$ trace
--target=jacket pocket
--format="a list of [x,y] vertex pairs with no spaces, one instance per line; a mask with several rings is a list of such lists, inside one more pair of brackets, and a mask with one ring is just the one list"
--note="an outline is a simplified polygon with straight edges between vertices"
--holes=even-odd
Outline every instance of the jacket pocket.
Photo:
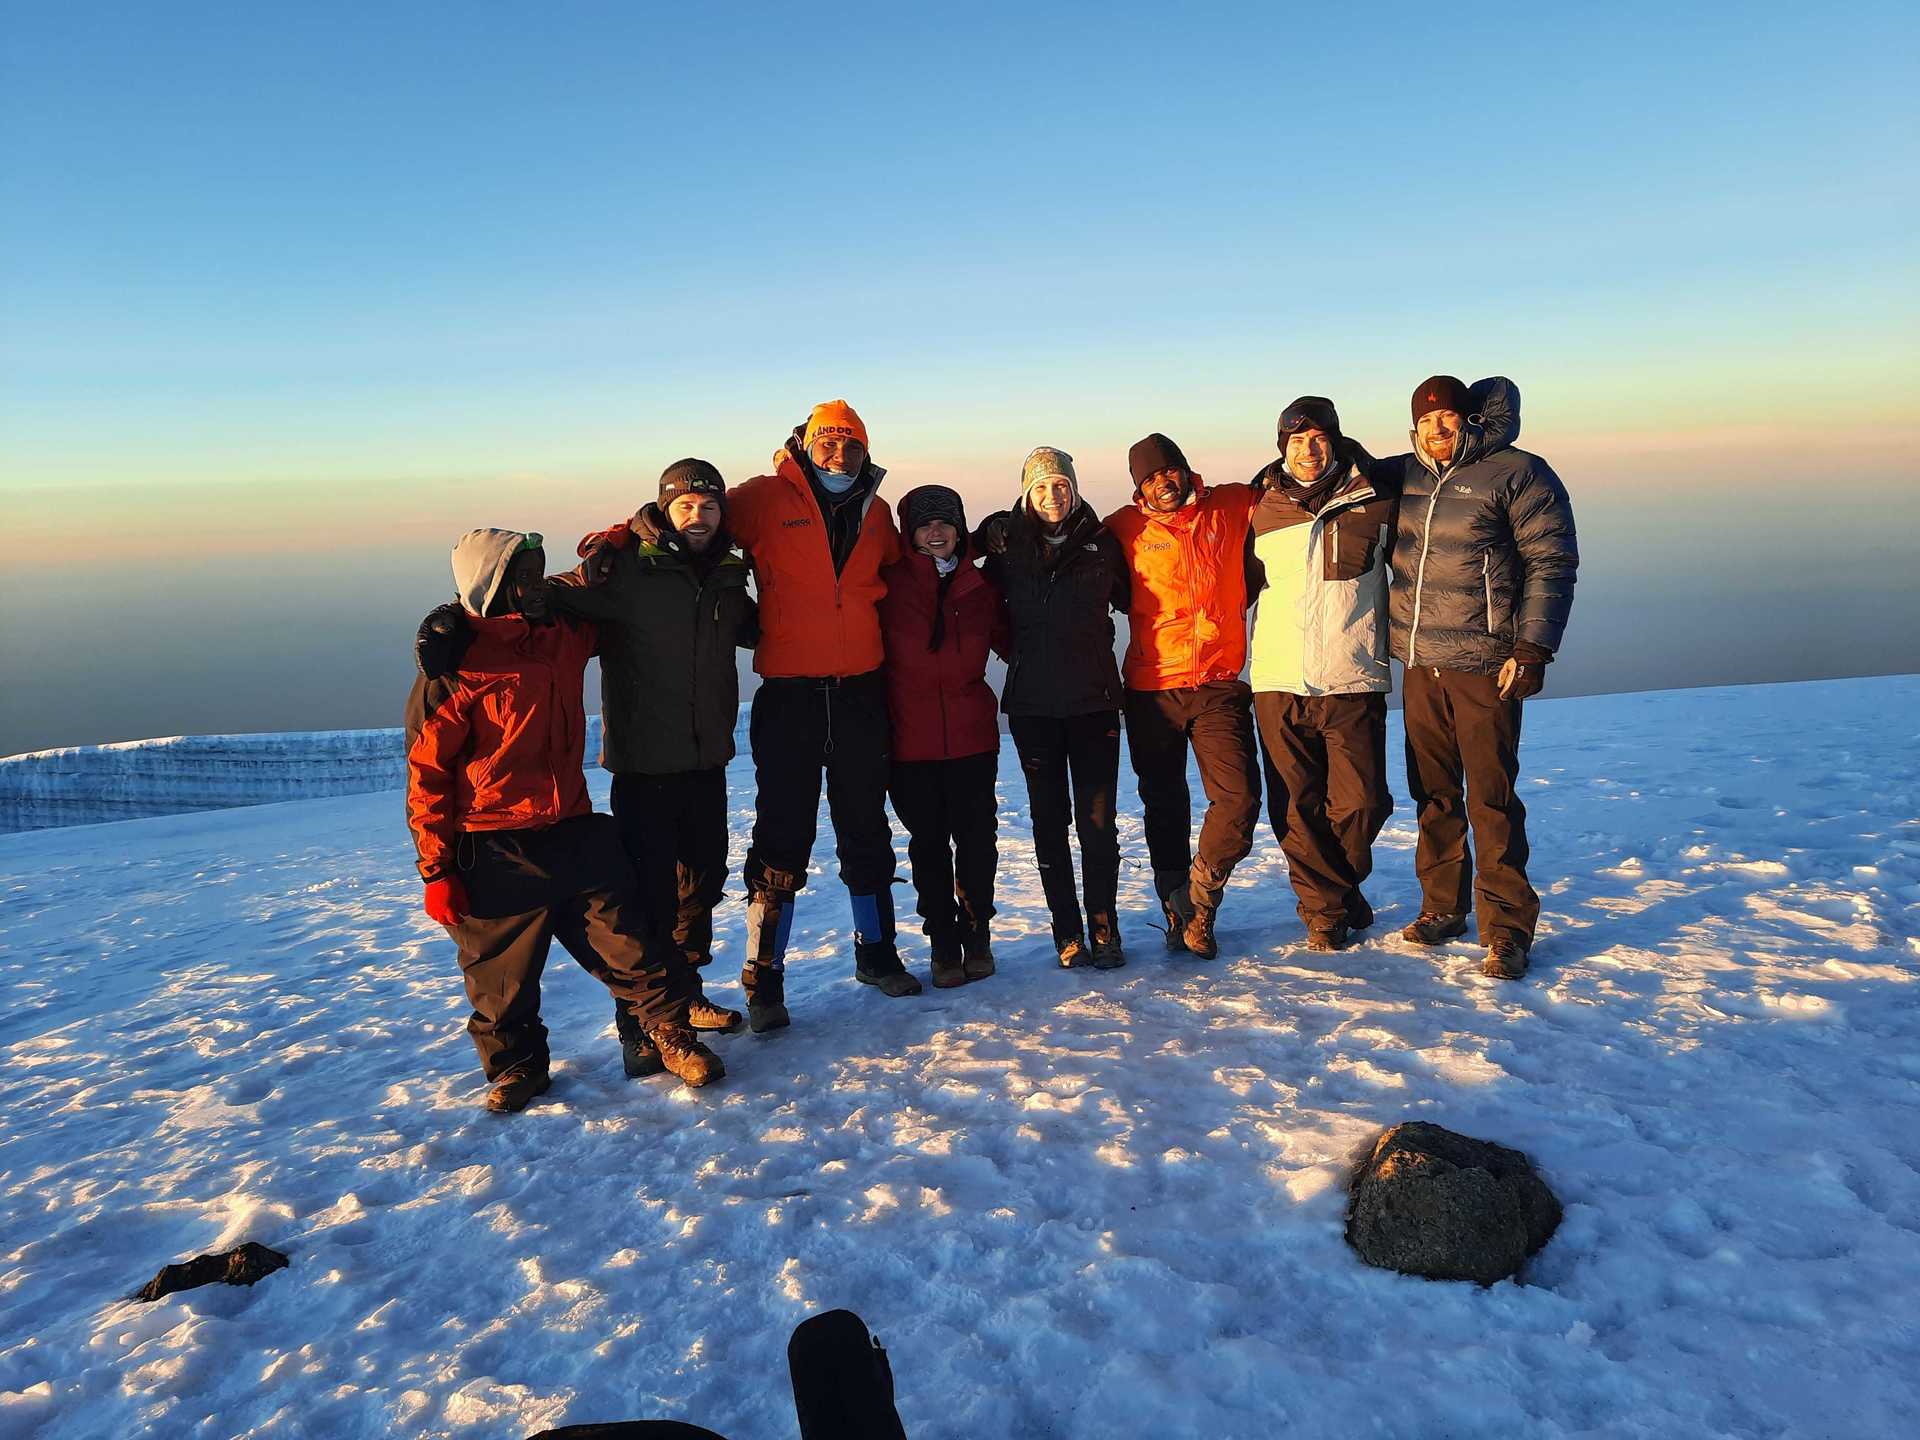
[[1330,524],[1327,538],[1323,541],[1325,578],[1329,580],[1354,580],[1365,574],[1373,568],[1377,560],[1380,541],[1380,526],[1357,520],[1350,522],[1337,519]]

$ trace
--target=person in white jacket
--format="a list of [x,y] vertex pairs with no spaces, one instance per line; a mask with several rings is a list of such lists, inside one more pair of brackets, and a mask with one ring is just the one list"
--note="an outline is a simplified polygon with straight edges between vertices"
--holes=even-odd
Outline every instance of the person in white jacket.
[[1368,480],[1366,454],[1342,436],[1335,406],[1324,397],[1306,396],[1289,404],[1277,423],[1281,456],[1254,479],[1259,492],[1247,544],[1248,594],[1254,605],[1249,667],[1256,722],[1267,760],[1269,810],[1285,854],[1311,950],[1338,950],[1375,918],[1360,889],[1372,870],[1372,845],[1394,806],[1386,781],[1386,697],[1390,688],[1387,556],[1393,536],[1397,498]]

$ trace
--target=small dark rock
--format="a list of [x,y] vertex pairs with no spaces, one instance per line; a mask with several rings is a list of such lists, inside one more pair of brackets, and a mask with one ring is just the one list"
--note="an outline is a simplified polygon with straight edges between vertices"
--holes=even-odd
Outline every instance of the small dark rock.
[[169,1294],[213,1283],[252,1285],[265,1276],[290,1264],[285,1255],[253,1242],[247,1242],[229,1251],[199,1256],[185,1263],[167,1265],[131,1298],[150,1303]]
[[1345,1238],[1367,1264],[1427,1278],[1472,1280],[1488,1285],[1514,1274],[1524,1261],[1547,1243],[1561,1220],[1561,1205],[1523,1153],[1422,1122],[1406,1122],[1385,1130],[1352,1175]]

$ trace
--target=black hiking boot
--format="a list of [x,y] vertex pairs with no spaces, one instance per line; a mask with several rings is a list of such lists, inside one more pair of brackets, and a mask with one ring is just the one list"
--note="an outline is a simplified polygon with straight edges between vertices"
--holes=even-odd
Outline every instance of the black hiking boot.
[[1517,980],[1526,974],[1529,963],[1529,945],[1525,940],[1513,935],[1502,933],[1494,935],[1482,966],[1483,973],[1490,977],[1509,980]]
[[1091,966],[1093,957],[1083,937],[1075,935],[1056,942],[1056,951],[1059,965],[1063,968],[1081,968]]
[[647,1034],[657,1052],[663,1068],[691,1087],[700,1087],[724,1077],[725,1069],[719,1057],[701,1043],[690,1028],[679,1024],[667,1023],[654,1026]]
[[791,1021],[784,999],[784,968],[749,963],[742,971],[742,985],[748,1001],[748,1022],[751,1030],[756,1034],[787,1027]]
[[963,949],[958,935],[944,935],[931,940],[931,959],[930,966],[932,982],[936,988],[956,988],[965,984],[969,977],[965,969]]
[[1349,940],[1349,926],[1341,922],[1312,924],[1308,928],[1307,949],[1314,952],[1334,952],[1346,948]]
[[1109,970],[1125,967],[1126,960],[1117,917],[1107,913],[1097,913],[1091,916],[1090,930],[1092,938],[1093,965],[1096,969]]
[[875,986],[885,994],[897,998],[918,995],[924,990],[921,982],[904,968],[897,951],[893,902],[890,888],[882,888],[870,894],[850,893],[855,945],[856,977],[861,983]]
[[550,1078],[546,1067],[536,1069],[528,1068],[511,1071],[494,1083],[485,1100],[485,1107],[489,1112],[503,1114],[521,1112],[533,1100],[550,1089]]
[[969,982],[991,977],[997,970],[989,936],[983,928],[965,936],[963,940],[963,965],[965,977]]
[[1426,946],[1435,946],[1464,935],[1467,928],[1466,915],[1448,915],[1431,912],[1422,912],[1415,921],[1401,932],[1403,938],[1415,944]]
[[636,1030],[632,1035],[622,1034],[620,1038],[622,1063],[625,1076],[629,1079],[642,1078],[663,1072],[664,1065],[657,1049],[650,1038],[642,1031]]
[[1163,912],[1167,921],[1166,938],[1167,949],[1174,953],[1182,953],[1189,949],[1186,938],[1186,931],[1194,916],[1194,907],[1190,896],[1184,889],[1163,900]]

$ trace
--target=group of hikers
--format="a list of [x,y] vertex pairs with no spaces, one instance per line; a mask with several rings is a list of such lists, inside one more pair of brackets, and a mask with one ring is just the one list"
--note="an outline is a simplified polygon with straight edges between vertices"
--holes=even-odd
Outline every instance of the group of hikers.
[[[1570,612],[1578,553],[1568,493],[1546,462],[1517,448],[1520,398],[1512,382],[1433,376],[1413,391],[1411,452],[1378,461],[1343,433],[1332,402],[1306,395],[1280,414],[1277,458],[1247,483],[1207,484],[1168,436],[1151,433],[1129,451],[1133,500],[1102,520],[1083,496],[1072,456],[1044,445],[1024,460],[1018,502],[971,528],[954,489],[922,484],[885,505],[864,422],[844,400],[817,405],[777,454],[773,472],[731,487],[708,461],[677,461],[633,518],[580,541],[575,569],[549,577],[540,534],[491,528],[467,532],[451,555],[457,598],[422,622],[408,719],[409,811],[429,913],[456,940],[492,1110],[515,1112],[549,1087],[538,983],[553,937],[610,988],[627,1074],[671,1073],[696,1086],[724,1073],[700,1033],[739,1029],[743,1017],[708,1000],[700,981],[727,869],[727,785],[739,699],[735,647],[753,651],[754,822],[746,864],[745,1020],[756,1033],[788,1026],[784,963],[797,895],[805,887],[823,782],[851,913],[855,976],[892,997],[922,992],[896,947],[889,799],[903,828],[936,987],[992,976],[1000,710],[1026,781],[1035,855],[1060,965],[1112,970],[1126,964],[1117,904],[1116,790],[1123,720],[1168,949],[1210,960],[1229,875],[1251,849],[1263,786],[1311,950],[1336,952],[1375,921],[1362,889],[1391,803],[1385,754],[1390,657],[1404,663],[1407,782],[1418,812],[1419,915],[1401,934],[1428,947],[1463,936],[1473,912],[1489,976],[1524,975],[1540,906],[1526,874],[1525,810],[1516,791],[1522,701],[1539,692]],[[584,782],[584,666],[597,653],[612,816],[594,814]],[[1196,843],[1191,831],[1190,752],[1208,801]],[[998,701],[986,678],[990,653],[1008,662]],[[1116,664],[1114,612],[1130,622],[1124,661]]]

